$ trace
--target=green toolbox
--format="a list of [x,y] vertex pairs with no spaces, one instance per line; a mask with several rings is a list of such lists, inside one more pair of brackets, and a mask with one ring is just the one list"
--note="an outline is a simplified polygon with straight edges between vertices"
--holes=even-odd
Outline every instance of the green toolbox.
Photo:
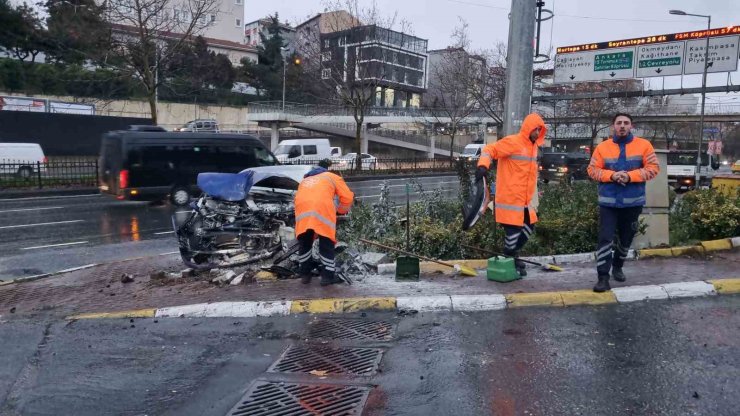
[[495,256],[488,259],[487,272],[487,280],[505,283],[521,279],[521,277],[516,270],[514,260],[513,258]]
[[[415,257],[405,256],[397,257],[396,264],[396,281],[419,281],[420,270],[419,259]],[[409,184],[406,184],[406,192],[407,200],[405,224],[406,226],[406,250],[410,252],[410,188]]]
[[419,259],[414,257],[401,256],[396,259],[396,273],[395,275],[396,281],[419,281],[420,270],[420,266]]

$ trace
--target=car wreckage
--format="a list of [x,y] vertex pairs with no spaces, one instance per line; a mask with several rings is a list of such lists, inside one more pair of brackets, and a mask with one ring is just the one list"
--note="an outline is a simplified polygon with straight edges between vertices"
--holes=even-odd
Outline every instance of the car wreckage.
[[[184,221],[179,223],[174,215],[172,219],[178,242],[181,258],[188,267],[199,270],[240,266],[261,262],[269,264],[261,268],[275,273],[281,278],[297,277],[298,264],[297,257],[298,246],[294,233],[294,195],[303,176],[310,170],[310,166],[281,166],[253,167],[237,173],[200,173],[196,183],[203,193],[197,200],[191,203],[192,210]],[[368,274],[358,252],[340,241],[337,245],[336,273],[349,283],[353,276],[361,278]],[[313,254],[318,255],[316,246]]]

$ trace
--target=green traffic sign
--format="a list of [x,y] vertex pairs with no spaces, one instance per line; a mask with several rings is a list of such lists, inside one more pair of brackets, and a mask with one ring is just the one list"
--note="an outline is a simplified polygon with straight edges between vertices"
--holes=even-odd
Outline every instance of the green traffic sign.
[[681,57],[673,57],[671,58],[667,58],[647,60],[643,60],[639,61],[639,68],[649,68],[670,66],[681,65]]
[[631,69],[633,64],[633,50],[624,52],[600,54],[595,55],[594,62],[594,71],[612,71],[626,69]]

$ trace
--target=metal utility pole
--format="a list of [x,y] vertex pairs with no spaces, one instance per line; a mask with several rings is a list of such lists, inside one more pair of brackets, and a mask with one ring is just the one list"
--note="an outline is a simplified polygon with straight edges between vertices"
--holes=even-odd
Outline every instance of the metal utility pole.
[[705,43],[704,66],[702,78],[701,99],[701,106],[697,152],[697,157],[695,177],[695,189],[699,189],[701,174],[701,151],[703,140],[704,121],[705,111],[706,89],[707,74],[710,64],[708,59],[709,55],[709,42],[711,26],[711,15],[704,15],[687,13],[681,10],[670,10],[669,14],[675,15],[701,17],[707,18],[707,30],[705,36]]
[[537,0],[512,0],[507,51],[506,83],[505,92],[503,135],[518,133],[524,118],[531,110],[532,85],[534,52],[534,41],[537,12]]

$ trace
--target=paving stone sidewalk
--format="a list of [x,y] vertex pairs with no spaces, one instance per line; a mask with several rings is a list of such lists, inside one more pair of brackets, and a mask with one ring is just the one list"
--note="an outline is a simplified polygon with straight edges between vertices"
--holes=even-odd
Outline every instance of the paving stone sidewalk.
[[[423,275],[420,282],[396,282],[391,275],[373,275],[353,285],[339,285],[320,287],[317,278],[311,285],[302,285],[298,280],[250,281],[240,285],[220,287],[211,283],[204,277],[152,280],[149,274],[159,271],[177,272],[184,268],[177,255],[118,262],[29,282],[0,286],[0,317],[5,320],[15,316],[49,315],[62,316],[80,313],[155,308],[205,302],[234,301],[287,300],[345,297],[499,294],[584,289],[590,289],[595,282],[595,265],[590,263],[566,264],[564,272],[550,272],[529,268],[529,277],[510,283],[499,283],[486,280],[484,270],[476,277],[454,277],[442,274]],[[642,285],[740,277],[740,248],[699,258],[659,258],[627,262],[625,268],[628,278],[626,283],[611,282],[613,287]],[[121,283],[122,274],[129,274],[135,277],[133,282]]]

